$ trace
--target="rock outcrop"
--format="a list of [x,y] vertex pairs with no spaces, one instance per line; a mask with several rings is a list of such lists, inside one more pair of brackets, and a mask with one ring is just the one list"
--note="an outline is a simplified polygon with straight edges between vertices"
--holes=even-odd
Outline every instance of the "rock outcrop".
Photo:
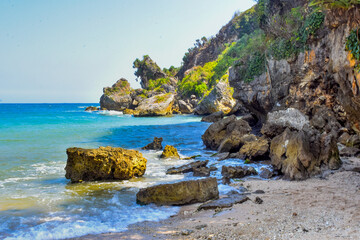
[[137,113],[133,116],[141,117],[150,116],[163,116],[172,114],[172,107],[174,103],[174,95],[170,93],[166,93],[168,94],[164,94],[156,95],[147,99],[146,99],[139,103],[138,107],[136,109]]
[[221,82],[217,83],[213,90],[206,96],[201,100],[195,110],[195,114],[202,115],[211,114],[216,112],[221,111],[227,114],[232,110],[236,103],[232,96],[233,92],[233,91],[229,85],[228,81],[219,81]]
[[144,57],[143,55],[143,60],[136,59],[133,64],[133,67],[137,69],[135,73],[135,74],[139,79],[140,77],[140,84],[143,89],[147,89],[149,86],[149,81],[151,80],[155,80],[160,78],[164,78],[167,76],[166,75],[154,61],[147,55],[145,55]]
[[221,111],[217,112],[211,114],[207,116],[205,116],[200,120],[203,122],[215,122],[219,121],[224,118],[224,113]]
[[244,135],[249,134],[252,130],[248,123],[243,120],[235,118],[237,117],[233,115],[216,122],[211,125],[202,136],[202,139],[206,147],[213,150],[218,150],[221,152],[236,152],[239,150],[243,143],[241,139]]
[[341,162],[335,138],[331,135],[323,134],[314,129],[309,127],[309,128],[298,131],[287,128],[283,133],[272,139],[270,149],[271,164],[284,175],[285,177],[291,180],[301,180],[321,173],[321,169],[337,169],[341,166]]
[[121,148],[101,147],[97,149],[69,148],[67,150],[68,157],[66,167],[65,166],[66,173],[65,177],[73,182],[105,180],[126,180],[135,177],[140,177],[144,175],[147,161],[140,152],[133,150],[128,150]]
[[144,147],[141,148],[144,150],[161,150],[163,149],[162,144],[163,139],[162,137],[158,138],[159,137],[154,137],[154,138],[153,142],[150,143]]
[[307,116],[306,116],[298,110],[293,108],[287,108],[289,109],[271,112],[268,114],[266,123],[263,126],[260,132],[266,136],[271,138],[280,134],[287,128],[291,129],[292,130],[302,130],[302,129],[306,124],[310,126],[310,123]]
[[131,107],[133,100],[130,94],[132,90],[129,83],[126,79],[122,78],[116,82],[112,87],[107,87],[103,89],[103,94],[100,99],[100,104],[101,108],[105,108],[109,110],[123,111],[123,110],[131,108]]
[[269,159],[269,143],[267,139],[263,137],[253,141],[248,141],[244,143],[244,144],[239,151],[239,158],[243,159],[256,160],[265,160]]
[[168,145],[166,145],[160,157],[161,158],[173,158],[180,159],[180,155],[179,155],[177,150],[174,146]]
[[206,179],[187,181],[180,182],[171,184],[166,184],[158,185],[142,189],[136,194],[137,203],[142,204],[147,204],[154,203],[158,205],[182,205],[203,202],[213,199],[217,199],[219,195],[217,180],[214,178],[206,178]]

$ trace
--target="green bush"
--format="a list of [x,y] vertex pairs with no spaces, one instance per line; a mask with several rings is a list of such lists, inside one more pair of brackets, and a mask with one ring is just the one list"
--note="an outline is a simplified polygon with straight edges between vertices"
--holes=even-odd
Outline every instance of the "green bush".
[[349,9],[353,7],[358,4],[360,4],[360,0],[313,0],[310,4],[310,6],[316,6],[328,9],[340,8],[345,9]]
[[148,87],[149,90],[153,90],[160,87],[165,84],[166,84],[170,82],[170,79],[168,78],[158,78],[160,79],[153,80],[149,80]]
[[359,29],[355,29],[350,32],[350,34],[347,39],[346,44],[346,50],[350,52],[352,52],[351,53],[353,57],[357,62],[355,66],[355,68],[359,73],[360,71],[360,31],[360,27]]

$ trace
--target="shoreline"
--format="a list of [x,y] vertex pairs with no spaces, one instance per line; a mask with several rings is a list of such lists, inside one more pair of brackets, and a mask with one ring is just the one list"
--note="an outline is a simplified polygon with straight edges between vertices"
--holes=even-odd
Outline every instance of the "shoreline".
[[[113,239],[357,239],[360,234],[360,177],[358,170],[360,166],[360,158],[349,158],[344,160],[344,166],[339,171],[328,171],[319,178],[313,178],[303,181],[267,180],[259,180],[251,179],[244,182],[237,182],[230,184],[235,187],[245,187],[253,193],[249,195],[250,200],[241,204],[237,204],[230,208],[197,211],[198,204],[183,206],[177,215],[158,222],[141,222],[130,225],[126,231],[118,233],[108,233],[93,235],[88,235],[72,239],[102,239],[106,240]],[[254,201],[257,196],[263,200],[263,204],[256,204]],[[255,190],[263,190],[265,194],[253,194]]]

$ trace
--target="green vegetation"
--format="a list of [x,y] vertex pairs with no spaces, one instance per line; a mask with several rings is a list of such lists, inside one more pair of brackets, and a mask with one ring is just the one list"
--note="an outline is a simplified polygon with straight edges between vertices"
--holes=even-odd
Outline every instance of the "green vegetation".
[[148,86],[143,86],[144,82],[146,82],[151,79],[156,79],[166,77],[165,75],[160,68],[148,55],[144,55],[142,60],[136,59],[133,63],[133,68],[138,69],[135,71],[135,75],[137,78],[141,78],[141,84],[144,89]]
[[166,77],[168,78],[161,78],[154,80],[149,80],[148,87],[149,90],[155,90],[161,88],[162,85],[167,84],[170,82],[170,78]]
[[193,69],[183,78],[181,82],[179,82],[179,90],[183,96],[187,96],[188,97],[193,94],[201,98],[208,89],[208,83],[209,85],[211,79],[214,74],[213,70],[217,63],[216,61],[212,61],[214,62],[209,62],[204,65],[203,67],[199,66],[198,66]]
[[350,52],[357,63],[356,62],[355,68],[359,73],[360,71],[360,32],[359,34],[360,28],[359,28],[351,31],[350,34],[347,39],[346,44],[346,50]]
[[168,94],[160,95],[156,95],[155,98],[156,98],[155,103],[159,103],[163,102],[167,100],[171,94],[172,93],[166,93]]
[[313,0],[310,4],[310,6],[316,6],[328,9],[334,9],[339,8],[348,10],[356,5],[360,4],[360,0]]
[[[292,25],[293,30],[287,33],[279,34],[268,41],[268,53],[277,60],[290,58],[296,56],[301,52],[305,51],[307,46],[307,42],[310,37],[315,35],[316,31],[322,27],[325,17],[324,13],[316,11],[307,16],[305,19],[299,10],[293,9],[290,13],[284,20],[283,24],[288,24]],[[283,29],[281,24],[274,22],[274,25],[280,24],[274,28],[278,28]]]
[[177,68],[173,66],[169,66],[171,67],[169,69],[165,68],[163,68],[163,72],[168,76],[172,76],[173,77],[177,74],[180,68]]

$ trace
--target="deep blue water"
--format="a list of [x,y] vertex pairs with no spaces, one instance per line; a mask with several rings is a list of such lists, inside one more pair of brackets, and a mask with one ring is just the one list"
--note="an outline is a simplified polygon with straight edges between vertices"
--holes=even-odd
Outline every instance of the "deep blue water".
[[[174,145],[182,156],[201,155],[200,159],[208,159],[221,167],[222,163],[218,163],[210,157],[213,152],[205,150],[200,137],[210,124],[200,122],[200,117],[190,116],[156,117],[150,118],[136,118],[113,111],[85,112],[83,108],[92,104],[0,104],[0,239],[60,239],[92,234],[123,231],[131,223],[147,220],[158,220],[166,218],[178,211],[177,207],[140,206],[135,203],[135,195],[139,188],[165,182],[177,181],[186,178],[192,178],[192,174],[180,175],[165,175],[166,168],[189,162],[184,160],[159,160],[160,151],[141,151],[148,160],[146,175],[141,178],[117,182],[99,182],[75,184],[69,184],[69,180],[65,179],[66,149],[71,147],[97,148],[101,146],[113,146],[139,150],[151,141],[155,136],[164,138],[163,145]],[[242,164],[243,160],[233,160],[233,164]],[[212,174],[219,177],[219,171]]]

